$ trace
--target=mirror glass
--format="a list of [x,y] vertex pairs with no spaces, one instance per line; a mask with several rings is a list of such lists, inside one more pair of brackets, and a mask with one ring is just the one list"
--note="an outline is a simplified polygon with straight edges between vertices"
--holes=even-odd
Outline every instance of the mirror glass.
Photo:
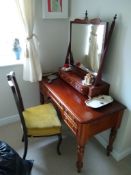
[[101,55],[103,50],[105,38],[106,28],[106,23],[94,24],[88,24],[72,23],[71,26],[71,50],[74,62],[75,65],[78,61],[79,62],[87,68],[87,71],[92,72],[97,75],[97,73],[99,69],[101,59]]

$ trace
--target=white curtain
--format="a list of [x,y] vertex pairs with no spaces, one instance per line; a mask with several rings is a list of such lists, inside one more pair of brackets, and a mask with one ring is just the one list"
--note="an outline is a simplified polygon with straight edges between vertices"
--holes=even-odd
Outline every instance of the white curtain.
[[15,0],[17,5],[18,11],[19,13],[24,26],[26,37],[26,51],[24,60],[23,71],[23,79],[26,81],[34,82],[39,81],[42,79],[42,72],[39,57],[39,44],[38,39],[35,33],[34,32],[34,22],[35,4],[35,0]]

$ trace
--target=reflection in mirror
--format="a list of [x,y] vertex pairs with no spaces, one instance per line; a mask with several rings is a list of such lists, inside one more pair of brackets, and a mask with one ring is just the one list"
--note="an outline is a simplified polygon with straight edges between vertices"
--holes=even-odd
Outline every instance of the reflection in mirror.
[[79,62],[84,65],[87,69],[87,71],[97,74],[97,73],[99,69],[101,59],[101,55],[103,51],[105,38],[106,28],[106,23],[94,24],[88,24],[72,23],[71,28],[71,50],[74,61],[74,65],[75,64],[78,62]]

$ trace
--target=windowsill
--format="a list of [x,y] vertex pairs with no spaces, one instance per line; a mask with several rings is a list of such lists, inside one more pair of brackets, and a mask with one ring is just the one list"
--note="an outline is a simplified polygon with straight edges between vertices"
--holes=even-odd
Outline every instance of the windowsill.
[[0,67],[12,66],[19,65],[23,65],[23,60],[22,59],[20,60],[12,60],[7,62],[5,61],[1,62],[0,60]]

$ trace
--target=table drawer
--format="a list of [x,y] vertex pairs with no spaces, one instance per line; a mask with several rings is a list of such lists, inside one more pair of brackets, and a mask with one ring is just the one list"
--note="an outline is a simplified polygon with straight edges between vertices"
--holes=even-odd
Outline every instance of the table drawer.
[[65,122],[73,132],[76,136],[77,133],[77,124],[71,115],[66,111],[64,111],[64,120]]

